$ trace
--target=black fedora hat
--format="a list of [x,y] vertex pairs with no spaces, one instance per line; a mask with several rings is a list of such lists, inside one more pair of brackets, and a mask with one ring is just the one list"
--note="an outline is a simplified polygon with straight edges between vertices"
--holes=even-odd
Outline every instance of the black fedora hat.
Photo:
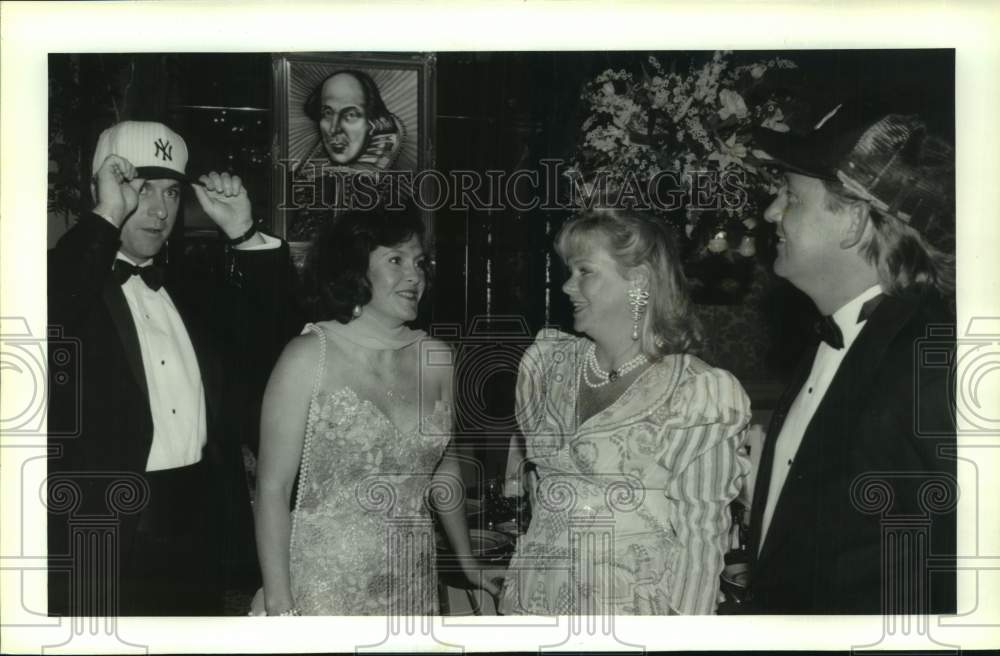
[[928,236],[934,236],[942,230],[952,233],[954,220],[954,149],[948,142],[930,134],[920,116],[897,114],[873,114],[870,109],[860,106],[838,105],[821,120],[811,132],[801,135],[758,128],[754,133],[754,146],[765,154],[773,165],[786,170],[836,183],[846,195],[867,201],[876,209],[905,223]]

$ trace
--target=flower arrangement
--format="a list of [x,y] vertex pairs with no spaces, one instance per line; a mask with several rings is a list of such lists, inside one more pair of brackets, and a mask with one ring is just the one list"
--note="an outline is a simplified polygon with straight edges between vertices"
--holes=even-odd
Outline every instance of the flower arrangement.
[[568,174],[582,184],[581,199],[601,184],[599,192],[610,204],[635,203],[682,228],[686,241],[685,263],[694,282],[719,266],[752,259],[757,252],[756,228],[766,199],[776,191],[773,181],[753,155],[752,130],[759,126],[786,131],[785,111],[797,101],[787,92],[788,73],[798,68],[794,62],[780,57],[736,65],[731,52],[717,51],[705,63],[689,63],[686,72],[677,72],[678,59],[667,65],[655,56],[649,56],[638,74],[625,70],[606,70],[586,85],[581,96],[589,112],[582,124],[582,138]]

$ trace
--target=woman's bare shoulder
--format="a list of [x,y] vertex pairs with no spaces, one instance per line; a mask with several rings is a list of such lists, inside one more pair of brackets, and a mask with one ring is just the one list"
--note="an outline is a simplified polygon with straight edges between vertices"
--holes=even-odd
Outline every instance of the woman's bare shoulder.
[[417,341],[417,365],[421,375],[426,380],[443,383],[449,383],[453,377],[456,364],[457,351],[452,345],[438,338],[428,337]]

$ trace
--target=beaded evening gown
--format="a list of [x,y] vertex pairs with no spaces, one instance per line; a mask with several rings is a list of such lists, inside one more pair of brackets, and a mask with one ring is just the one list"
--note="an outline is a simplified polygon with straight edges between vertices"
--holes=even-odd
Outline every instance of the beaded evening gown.
[[[317,383],[310,403],[290,545],[291,589],[297,607],[303,615],[420,615],[437,613],[437,581],[435,565],[435,533],[427,505],[428,490],[436,466],[450,437],[451,410],[446,402],[438,401],[433,413],[412,429],[401,432],[379,408],[347,387],[332,392],[320,390]],[[320,335],[324,363],[326,336],[319,327],[311,324],[307,328]]]
[[531,487],[532,520],[509,565],[500,604],[503,614],[645,615],[702,614],[714,612],[724,554],[729,549],[729,503],[736,497],[742,477],[749,471],[749,461],[740,451],[749,417],[749,399],[733,376],[690,355],[669,355],[642,372],[613,404],[582,422],[577,419],[577,402],[581,368],[590,342],[555,331],[544,331],[524,354],[519,371],[517,393],[518,422],[526,442],[527,458],[534,464],[538,482]]

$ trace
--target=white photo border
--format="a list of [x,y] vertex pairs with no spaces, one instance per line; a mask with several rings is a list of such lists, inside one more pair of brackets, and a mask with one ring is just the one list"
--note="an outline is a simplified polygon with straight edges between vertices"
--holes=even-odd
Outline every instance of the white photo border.
[[[203,2],[2,3],[0,76],[0,247],[1,316],[23,318],[34,334],[44,334],[45,307],[47,55],[54,52],[281,52],[342,50],[346,51],[796,49],[879,48],[956,48],[959,338],[972,318],[992,318],[1000,326],[995,249],[1000,242],[1000,184],[1000,123],[996,118],[1000,87],[1000,10],[985,2],[891,2],[799,4],[788,2],[711,2],[606,3],[559,1],[515,2],[397,2],[374,6],[356,2]],[[960,544],[959,608],[968,614],[931,621],[927,631],[898,629],[888,637],[881,617],[772,617],[616,618],[615,630],[620,642],[581,635],[554,648],[567,649],[847,649],[864,645],[900,649],[995,647],[1000,615],[1000,541],[995,522],[1000,513],[1000,493],[980,486],[994,484],[1000,473],[998,434],[960,436]],[[45,435],[0,437],[0,517],[0,626],[5,653],[30,653],[61,644],[70,634],[67,622],[23,610],[44,608],[45,516],[37,492],[45,474]],[[360,645],[377,645],[387,626],[381,618],[211,618],[164,620],[122,618],[109,625],[102,621],[63,647],[70,652],[217,652],[354,651]],[[470,618],[434,623],[437,643],[413,636],[377,649],[537,650],[541,644],[533,628],[511,626],[513,618]],[[1000,399],[1000,390],[991,389],[984,398]],[[566,632],[564,620],[551,633]]]

